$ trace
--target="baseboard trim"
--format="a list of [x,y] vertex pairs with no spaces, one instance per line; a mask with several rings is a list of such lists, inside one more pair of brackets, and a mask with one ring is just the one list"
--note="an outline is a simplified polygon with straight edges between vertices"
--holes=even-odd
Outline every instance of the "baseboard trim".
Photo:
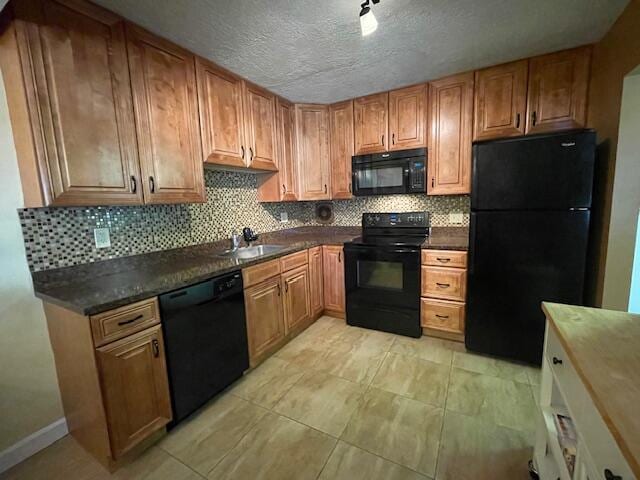
[[0,453],[0,473],[4,472],[50,445],[61,438],[68,434],[68,428],[65,417],[58,420],[26,437]]

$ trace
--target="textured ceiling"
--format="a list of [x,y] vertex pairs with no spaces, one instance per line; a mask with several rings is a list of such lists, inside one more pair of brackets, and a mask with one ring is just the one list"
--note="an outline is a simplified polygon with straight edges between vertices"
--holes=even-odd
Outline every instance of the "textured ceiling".
[[602,37],[630,0],[382,0],[373,10],[379,22],[378,30],[368,37],[361,37],[358,18],[359,0],[98,0],[100,4],[161,35],[293,101],[328,103],[411,84],[455,73],[597,41]]

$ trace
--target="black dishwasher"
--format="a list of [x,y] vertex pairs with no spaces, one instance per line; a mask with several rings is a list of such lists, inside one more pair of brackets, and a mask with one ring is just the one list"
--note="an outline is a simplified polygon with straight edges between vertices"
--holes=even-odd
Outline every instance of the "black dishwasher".
[[169,427],[174,426],[242,375],[249,365],[242,276],[238,271],[159,296],[173,409],[173,420]]

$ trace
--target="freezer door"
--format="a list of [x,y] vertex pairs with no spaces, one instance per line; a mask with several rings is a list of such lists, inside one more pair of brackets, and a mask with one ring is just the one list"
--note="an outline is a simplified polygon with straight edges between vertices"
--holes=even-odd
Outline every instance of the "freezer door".
[[525,212],[472,212],[471,217],[466,328],[465,342],[469,350],[510,358],[539,365],[542,358],[545,318],[541,310],[541,301],[547,301],[578,305],[583,304],[587,245],[590,211],[529,211]]
[[505,210],[546,209],[591,208],[596,139],[594,131],[583,131],[576,133],[565,133],[479,143],[473,146],[473,184],[471,202],[471,210]]

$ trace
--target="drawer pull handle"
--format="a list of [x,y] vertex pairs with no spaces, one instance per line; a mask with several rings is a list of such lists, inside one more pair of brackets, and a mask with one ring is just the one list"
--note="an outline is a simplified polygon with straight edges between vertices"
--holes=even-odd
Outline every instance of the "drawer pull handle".
[[604,470],[604,475],[606,480],[622,480],[622,477],[617,475],[614,475],[609,468]]
[[442,319],[448,319],[449,317],[449,315],[445,315],[435,314],[436,317]]
[[137,316],[128,320],[126,320],[118,322],[118,325],[121,326],[133,323],[134,322],[143,318],[144,316],[145,315],[141,314]]
[[442,258],[438,257],[437,259],[439,262],[446,263],[450,262],[452,260],[449,258]]
[[563,361],[560,359],[554,356],[552,359],[552,361],[554,365],[563,364]]
[[159,357],[160,350],[159,349],[159,343],[157,339],[153,339],[152,342],[153,354],[155,358]]
[[450,284],[448,283],[440,283],[436,282],[436,285],[441,288],[449,288],[450,286]]

